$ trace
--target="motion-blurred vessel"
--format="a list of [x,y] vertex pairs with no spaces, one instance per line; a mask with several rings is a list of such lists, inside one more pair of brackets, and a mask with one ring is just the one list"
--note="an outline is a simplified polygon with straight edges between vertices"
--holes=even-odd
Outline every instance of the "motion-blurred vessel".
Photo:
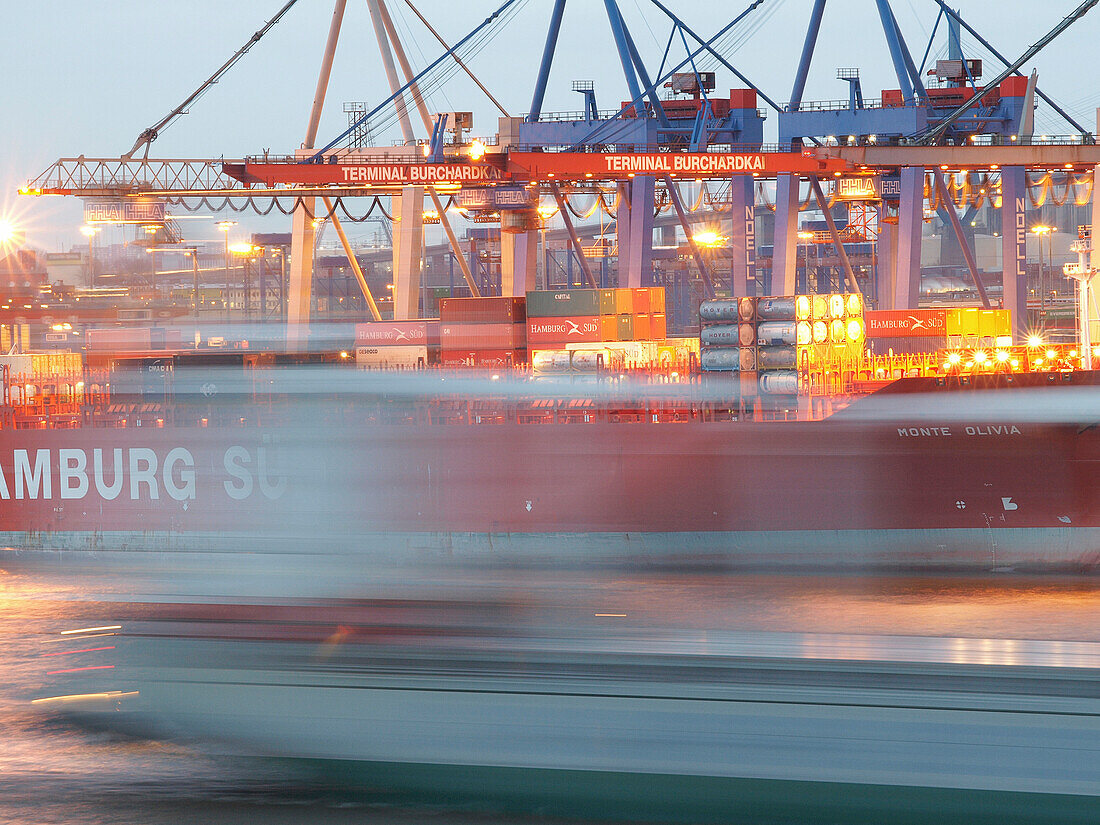
[[202,370],[176,375],[170,405],[141,420],[140,403],[127,408],[140,426],[101,428],[90,418],[69,429],[0,429],[0,527],[7,552],[62,551],[74,562],[93,551],[289,551],[337,547],[370,558],[560,563],[936,567],[1092,569],[1100,558],[1100,490],[1092,478],[1100,460],[1100,431],[1096,428],[1097,373],[1086,372],[901,380],[817,421],[740,420],[723,386],[615,382],[587,387],[476,373],[374,373],[304,367],[281,370]]

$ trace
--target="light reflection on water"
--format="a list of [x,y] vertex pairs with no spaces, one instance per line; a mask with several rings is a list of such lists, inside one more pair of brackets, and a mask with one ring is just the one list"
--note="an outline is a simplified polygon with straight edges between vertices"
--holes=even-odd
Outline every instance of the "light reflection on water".
[[[566,578],[562,572],[496,572],[492,583],[525,604],[527,618],[544,628],[586,625],[607,643],[696,633],[702,641],[724,634],[759,634],[757,644],[790,644],[807,657],[873,659],[892,646],[896,657],[918,662],[921,636],[944,662],[1019,665],[1041,648],[1045,666],[1077,666],[1085,654],[1095,659],[1100,636],[1100,583],[1086,579],[1062,578],[851,576],[723,576],[607,572]],[[60,575],[11,573],[0,575],[0,671],[6,675],[0,686],[0,821],[86,824],[104,822],[163,823],[194,820],[216,823],[392,822],[396,823],[518,821],[513,817],[426,807],[391,807],[301,779],[287,781],[286,769],[161,743],[134,742],[111,734],[78,731],[31,711],[29,700],[50,693],[42,652],[65,630],[99,626],[111,612],[112,595],[127,595],[133,587],[115,576],[65,581]],[[485,589],[484,576],[449,583],[450,588]]]

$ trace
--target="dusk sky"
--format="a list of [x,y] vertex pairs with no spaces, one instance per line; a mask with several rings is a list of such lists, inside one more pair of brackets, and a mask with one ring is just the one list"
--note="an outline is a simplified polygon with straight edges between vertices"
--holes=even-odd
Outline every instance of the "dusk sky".
[[[282,7],[284,0],[157,0],[54,0],[6,4],[2,43],[0,206],[4,217],[25,227],[30,244],[54,252],[80,242],[81,204],[77,199],[19,199],[15,189],[63,156],[116,157],[130,148],[139,132],[172,109]],[[156,141],[150,154],[157,157],[212,158],[294,150],[302,141],[333,4],[330,0],[301,0],[248,56]],[[835,78],[837,67],[859,67],[866,97],[877,98],[882,88],[897,88],[873,0],[830,0],[804,100],[846,98],[847,84]],[[628,96],[602,2],[574,0],[568,6],[544,111],[580,110],[582,98],[570,89],[574,79],[594,80],[600,108],[615,108]],[[768,0],[735,29],[723,53],[763,90],[783,104],[789,96],[811,0]],[[516,16],[468,63],[513,115],[522,115],[528,109],[552,1],[518,0]],[[365,1],[349,0],[319,140],[325,144],[346,128],[345,101],[365,101],[373,107],[389,95]],[[1100,91],[1090,68],[1100,23],[1100,11],[1092,11],[1024,68],[1039,68],[1041,86],[1090,129],[1095,127]],[[959,2],[961,14],[1008,57],[1015,58],[1079,4],[1072,2],[1035,3],[1022,0]],[[498,113],[490,102],[460,73],[429,96],[432,111],[474,110],[476,135],[494,135]],[[671,30],[666,17],[646,0],[618,0],[651,71],[656,71]],[[453,44],[495,9],[500,3],[412,0],[443,36]],[[749,4],[703,0],[668,0],[668,5],[704,38],[710,36]],[[923,54],[939,9],[933,0],[895,0],[895,13],[918,62]],[[388,1],[413,63],[422,68],[442,51],[403,0]],[[1036,133],[1065,134],[1072,130],[1043,104],[1036,113]],[[216,236],[212,218],[186,222],[186,237],[199,241]],[[239,217],[242,231],[278,231],[290,221]],[[719,91],[743,85],[726,70],[706,60],[699,68],[717,69]],[[946,54],[946,29],[942,20],[929,59]],[[970,56],[990,57],[964,33],[964,48]],[[395,127],[377,139],[384,146],[401,137]],[[775,140],[775,113],[766,124],[766,140]],[[997,75],[1001,65],[987,59],[985,78]],[[679,42],[670,55],[676,63],[685,56]]]

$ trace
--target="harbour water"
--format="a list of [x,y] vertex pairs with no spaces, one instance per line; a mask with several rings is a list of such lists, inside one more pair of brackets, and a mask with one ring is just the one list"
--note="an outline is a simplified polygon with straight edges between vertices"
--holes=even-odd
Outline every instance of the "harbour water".
[[[112,601],[133,588],[111,577],[54,570],[0,572],[0,816],[0,821],[91,825],[95,823],[345,823],[507,823],[531,821],[538,811],[524,813],[375,796],[290,765],[221,755],[208,749],[126,739],[116,734],[75,729],[29,703],[50,691],[50,642],[64,630],[102,621]],[[998,665],[1028,664],[1026,656],[1040,657],[1047,667],[1100,641],[1100,582],[1086,578],[850,576],[837,577],[634,574],[596,575],[583,584],[556,588],[556,597],[528,580],[529,593],[540,593],[541,611],[561,625],[595,604],[604,605],[598,621],[616,623],[614,633],[648,628],[655,633],[738,634],[743,643],[807,651],[817,647],[840,658],[873,658],[890,653],[904,637],[910,659],[951,647],[968,661]]]

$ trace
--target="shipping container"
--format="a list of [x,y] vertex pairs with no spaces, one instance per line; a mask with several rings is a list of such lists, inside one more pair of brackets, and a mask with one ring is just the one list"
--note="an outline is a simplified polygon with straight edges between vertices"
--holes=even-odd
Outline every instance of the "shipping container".
[[621,315],[624,314],[629,314],[634,312],[634,294],[632,289],[628,288],[620,288],[615,290],[616,296],[616,313]]
[[647,313],[636,313],[634,316],[634,339],[640,341],[647,341],[652,339],[650,323],[650,315]]
[[571,352],[571,370],[575,373],[582,373],[593,374],[602,370],[606,367],[608,360],[606,351],[585,350],[587,351],[575,351]]
[[703,347],[701,352],[700,365],[703,371],[739,371],[741,366],[739,349],[727,347]]
[[738,317],[744,321],[754,321],[756,318],[756,310],[758,299],[755,297],[744,297],[736,299],[738,306]]
[[665,338],[667,334],[667,317],[664,312],[656,313],[650,313],[650,334],[652,339],[656,340],[660,340]]
[[356,366],[365,369],[396,369],[425,368],[429,363],[429,347],[422,345],[399,345],[395,346],[360,346],[356,348]]
[[599,330],[600,340],[605,341],[618,341],[618,332],[617,319],[615,315],[610,315],[601,315],[599,318],[600,332]]
[[915,310],[890,310],[868,311],[865,315],[867,326],[866,333],[869,338],[891,337],[889,338],[941,336],[949,334],[948,309],[917,309]]
[[743,347],[739,349],[740,370],[745,371],[755,371],[757,368],[757,351],[755,347]]
[[794,345],[797,341],[797,324],[792,320],[790,321],[767,321],[759,324],[756,331],[756,343],[761,346]]
[[796,344],[801,345],[809,345],[812,341],[812,323],[808,321],[800,321],[796,323]]
[[530,361],[533,373],[566,373],[570,371],[572,354],[569,350],[558,349],[550,350],[532,350],[530,354]]
[[601,326],[600,316],[582,316],[580,317],[533,317],[528,319],[526,330],[527,341],[530,346],[576,342],[600,342]]
[[798,372],[793,371],[762,372],[759,377],[759,386],[761,394],[772,395],[797,395],[799,388]]
[[651,287],[647,288],[649,299],[649,311],[651,315],[657,313],[666,314],[666,293],[664,287]]
[[540,291],[527,293],[527,318],[563,317],[588,317],[601,315],[601,289],[577,289],[572,290]]
[[356,345],[370,347],[396,345],[438,347],[440,342],[440,322],[436,320],[411,320],[407,321],[385,321],[356,324]]
[[[700,318],[703,323],[716,323],[737,321],[739,317],[750,321],[752,316],[739,315],[739,299],[713,299],[702,302],[699,307]],[[745,302],[750,299],[740,299]]]
[[617,336],[620,341],[631,341],[635,339],[634,330],[634,316],[629,314],[621,314],[617,316]]
[[795,369],[797,365],[795,346],[765,346],[757,349],[756,358],[757,370],[788,370]]
[[503,323],[440,323],[440,345],[442,349],[506,349],[525,348],[527,339],[525,324]]
[[949,339],[943,335],[919,337],[915,336],[889,337],[880,337],[868,339],[872,353],[876,355],[898,354],[921,353],[927,353],[939,351],[949,346]]
[[616,289],[599,289],[599,314],[603,316],[608,316],[616,314]]
[[440,300],[440,322],[445,323],[523,323],[527,318],[526,299],[521,297],[493,297],[444,298]]
[[761,320],[786,320],[795,321],[796,317],[798,301],[795,297],[769,297],[759,299],[756,309],[757,315]]
[[706,327],[700,331],[700,343],[705,346],[737,346],[739,342],[739,327],[735,324],[720,324]]
[[448,367],[506,368],[526,363],[526,349],[479,349],[477,350],[441,350],[441,366]]

